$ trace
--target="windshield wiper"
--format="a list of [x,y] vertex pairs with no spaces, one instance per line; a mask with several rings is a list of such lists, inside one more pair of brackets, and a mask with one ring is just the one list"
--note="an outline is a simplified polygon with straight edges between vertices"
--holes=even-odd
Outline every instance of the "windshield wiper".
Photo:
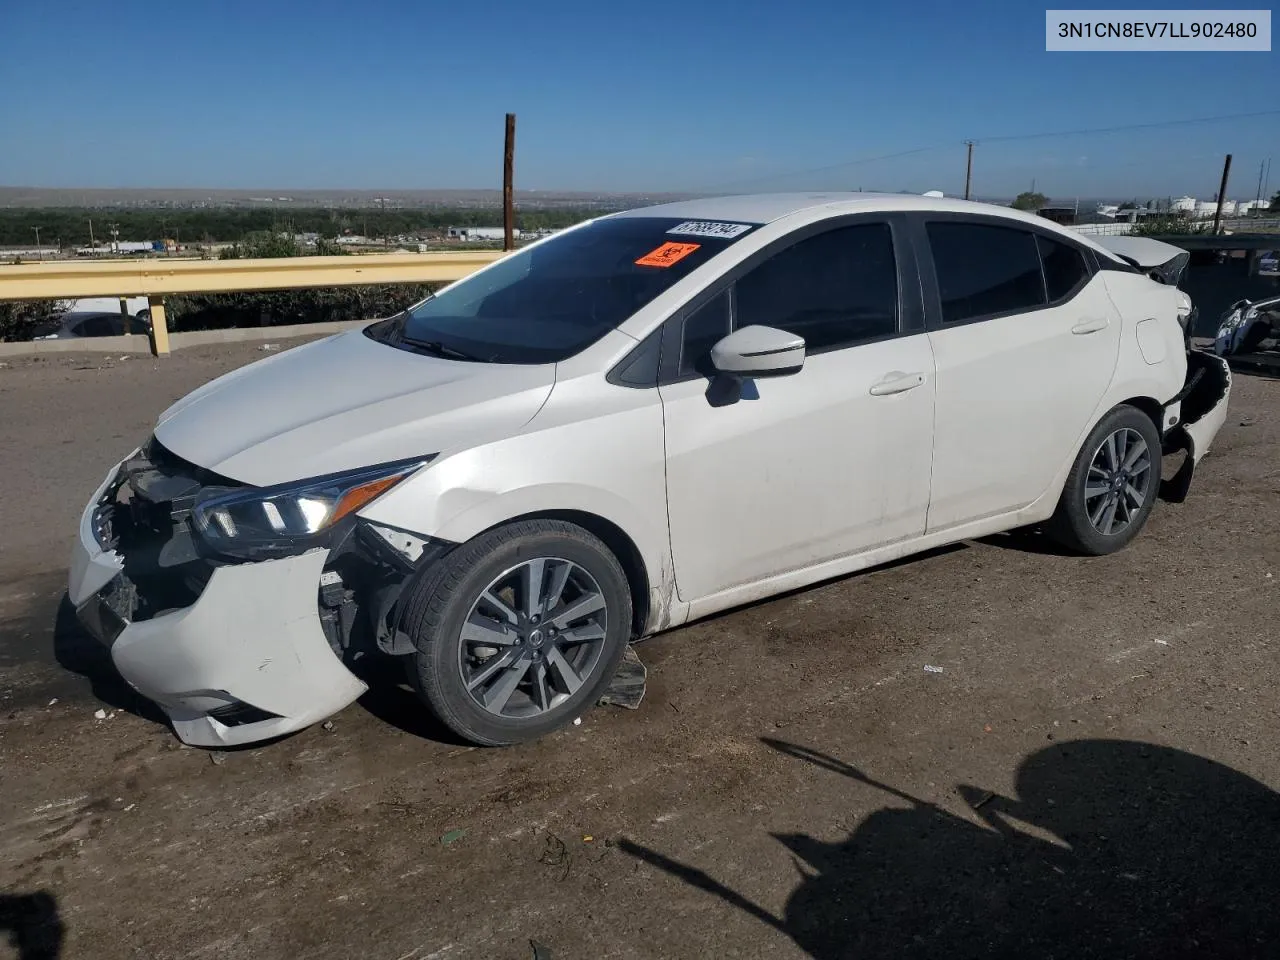
[[477,362],[489,362],[488,358],[481,357],[446,345],[439,341],[422,340],[401,336],[397,345],[407,346],[419,351],[443,358],[454,359]]

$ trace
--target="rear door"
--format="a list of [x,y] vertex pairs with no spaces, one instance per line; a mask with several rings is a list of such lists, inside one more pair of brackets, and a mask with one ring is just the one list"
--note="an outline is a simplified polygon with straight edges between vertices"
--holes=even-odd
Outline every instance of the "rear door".
[[1121,325],[1090,254],[1066,240],[1005,219],[923,214],[916,222],[928,306],[929,334],[937,370],[937,413],[929,532],[1021,509],[1042,496],[1094,417],[1114,373]]
[[[858,218],[809,230],[763,252],[670,321],[663,345],[662,397],[666,440],[669,523],[678,594],[692,602],[732,588],[923,533],[928,502],[933,416],[933,362],[923,324],[918,284],[903,221]],[[721,403],[712,387],[709,352],[713,344],[733,329],[755,324],[778,327],[806,338],[804,368],[794,375],[745,381],[735,402]]]

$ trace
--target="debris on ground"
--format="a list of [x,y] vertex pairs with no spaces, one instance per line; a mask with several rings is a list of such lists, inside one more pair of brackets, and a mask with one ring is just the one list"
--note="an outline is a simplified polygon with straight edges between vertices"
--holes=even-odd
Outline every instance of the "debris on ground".
[[580,726],[582,722],[581,717],[576,717],[573,721],[573,726]]
[[940,666],[926,664],[923,668],[925,672],[940,674],[944,672],[944,668]]
[[105,720],[107,717],[107,712],[103,709],[97,709],[94,714],[94,718],[98,720]]
[[223,753],[217,751],[210,753],[210,760],[213,765],[221,765],[225,763],[226,755]]
[[634,647],[629,645],[609,685],[597,702],[602,705],[614,705],[634,710],[639,707],[645,694],[647,670],[636,654]]
[[451,845],[466,836],[466,829],[451,829],[444,834],[440,839],[440,843],[445,846]]
[[330,721],[326,721],[322,724],[322,728],[326,731],[334,731],[335,725],[332,720],[328,720]]
[[54,697],[49,702],[47,706],[52,706],[58,703],[58,698]]
[[279,344],[275,343],[264,343],[258,349],[263,352],[271,352],[279,350]]

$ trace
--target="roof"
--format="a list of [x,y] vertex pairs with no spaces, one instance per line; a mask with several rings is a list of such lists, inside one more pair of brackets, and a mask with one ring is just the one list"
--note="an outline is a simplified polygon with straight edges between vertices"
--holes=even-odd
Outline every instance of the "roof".
[[992,215],[1033,224],[1044,230],[1060,233],[1113,259],[1114,254],[1093,242],[1092,238],[1072,231],[1046,218],[1005,206],[958,199],[904,194],[841,192],[783,193],[708,197],[637,208],[610,215],[614,217],[673,217],[692,219],[708,219],[763,224],[793,215],[826,207],[826,215],[845,213],[908,211],[928,211]]

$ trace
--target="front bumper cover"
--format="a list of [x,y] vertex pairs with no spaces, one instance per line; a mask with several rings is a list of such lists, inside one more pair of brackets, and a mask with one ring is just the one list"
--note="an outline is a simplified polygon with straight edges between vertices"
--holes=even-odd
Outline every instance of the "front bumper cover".
[[114,490],[118,467],[104,481],[83,514],[71,560],[68,593],[85,627],[109,645],[113,662],[127,683],[165,709],[181,741],[199,746],[227,746],[268,739],[302,729],[349,705],[368,688],[347,670],[327,640],[319,618],[318,593],[328,550],[320,547],[294,557],[215,567],[194,603],[132,623],[118,597],[130,589],[123,556],[99,542],[98,521],[102,499]]

